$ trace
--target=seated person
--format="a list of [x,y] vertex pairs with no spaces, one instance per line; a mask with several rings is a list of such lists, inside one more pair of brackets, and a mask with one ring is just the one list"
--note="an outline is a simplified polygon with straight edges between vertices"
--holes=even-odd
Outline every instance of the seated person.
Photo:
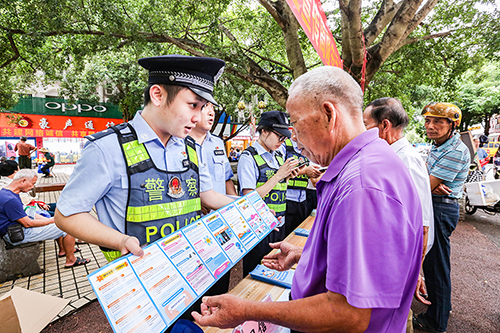
[[[6,241],[14,245],[51,239],[57,239],[59,246],[59,256],[66,256],[65,268],[84,265],[90,262],[90,259],[77,258],[74,254],[78,249],[74,249],[75,243],[75,238],[58,229],[54,222],[54,218],[45,218],[37,214],[34,219],[29,218],[23,209],[23,205],[19,193],[24,193],[30,191],[34,186],[37,180],[37,175],[32,169],[22,169],[15,174],[11,183],[7,186],[0,190],[0,235]],[[17,224],[15,223],[20,223],[24,228],[24,240],[12,243],[7,232],[9,226]]]
[[[9,185],[17,172],[19,171],[19,167],[17,162],[11,160],[8,160],[0,162],[0,189],[1,189]],[[32,201],[36,201],[38,205],[41,209],[45,210],[51,215],[49,216],[54,216],[56,205],[55,203],[46,204],[45,202],[37,201],[37,197],[33,196],[28,193],[24,193],[20,192],[19,195],[24,206],[29,205]]]

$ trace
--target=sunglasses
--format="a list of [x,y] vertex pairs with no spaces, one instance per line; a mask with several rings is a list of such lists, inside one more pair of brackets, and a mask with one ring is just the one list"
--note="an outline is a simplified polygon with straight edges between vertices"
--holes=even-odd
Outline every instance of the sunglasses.
[[280,133],[273,131],[274,134],[278,136],[278,140],[279,142],[283,142],[288,138],[285,136],[280,134]]

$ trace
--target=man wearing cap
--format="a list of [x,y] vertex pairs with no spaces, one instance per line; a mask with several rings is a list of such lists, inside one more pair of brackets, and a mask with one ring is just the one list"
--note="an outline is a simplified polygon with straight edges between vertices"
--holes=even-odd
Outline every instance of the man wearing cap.
[[284,160],[285,154],[282,143],[292,135],[288,129],[288,119],[285,113],[278,111],[269,111],[262,114],[257,129],[259,136],[258,140],[241,154],[238,164],[238,173],[239,186],[242,196],[255,189],[280,220],[280,226],[279,231],[273,231],[243,258],[243,271],[244,277],[259,264],[263,256],[272,250],[268,243],[284,240],[286,224],[285,218],[286,208],[287,178],[291,175],[295,177],[299,170],[293,171],[298,162],[295,158]]
[[19,168],[21,169],[26,168],[30,168],[31,170],[31,153],[37,150],[38,149],[34,146],[26,142],[27,138],[24,136],[20,138],[20,142],[16,143],[14,150],[18,152],[19,158]]
[[430,332],[446,332],[451,308],[450,245],[450,237],[458,222],[459,216],[459,206],[458,201],[462,196],[463,186],[468,173],[470,162],[470,154],[468,148],[460,139],[460,135],[454,131],[459,126],[461,119],[461,110],[455,105],[448,103],[431,103],[424,107],[422,114],[425,118],[425,126],[428,138],[434,141],[426,163],[430,179],[433,203],[435,235],[434,244],[424,260],[423,268],[428,295],[428,299],[431,303],[426,312],[413,318],[413,327]]
[[[199,121],[204,107],[208,102],[217,105],[212,95],[214,84],[223,71],[224,61],[213,58],[168,55],[164,56],[140,59],[138,63],[149,71],[149,85],[144,92],[144,109],[136,114],[133,120],[87,137],[89,140],[73,173],[58,201],[55,219],[57,225],[79,238],[91,243],[100,245],[107,259],[111,260],[123,254],[130,252],[136,255],[143,255],[141,245],[150,243],[171,233],[200,218],[201,203],[208,208],[217,209],[231,202],[229,198],[212,190],[212,184],[206,167],[199,163],[194,140],[188,136]],[[99,220],[89,214],[95,204]]]

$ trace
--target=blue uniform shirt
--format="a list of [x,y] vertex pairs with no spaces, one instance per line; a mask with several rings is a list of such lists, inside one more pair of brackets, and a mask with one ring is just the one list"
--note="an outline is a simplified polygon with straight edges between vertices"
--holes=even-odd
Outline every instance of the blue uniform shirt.
[[222,139],[208,132],[202,144],[203,145],[196,144],[198,154],[200,161],[199,163],[207,167],[212,181],[213,188],[216,192],[226,195],[226,181],[230,179],[234,176],[224,148],[224,143]]
[[[57,207],[64,216],[85,212],[90,212],[95,204],[100,221],[104,224],[123,233],[124,229],[125,214],[128,192],[128,181],[124,157],[116,135],[112,134],[87,143],[78,162],[57,203]],[[171,136],[165,147],[155,133],[138,112],[131,122],[137,133],[139,142],[144,144],[157,168],[170,171],[184,170],[182,163],[186,156],[184,139]],[[211,190],[212,186],[210,176],[206,167],[199,163],[200,181],[200,192]]]
[[[240,195],[243,195],[242,190],[245,189],[256,189],[257,181],[259,177],[259,170],[255,161],[252,155],[247,153],[244,154],[242,153],[238,162],[237,173],[239,184],[240,191]],[[253,145],[257,152],[271,168],[279,169],[279,165],[275,156],[277,151],[268,152],[256,141]]]
[[470,160],[470,154],[468,148],[460,139],[459,134],[455,134],[443,144],[437,147],[433,145],[427,159],[426,165],[427,165],[428,174],[443,180],[443,184],[449,187],[452,192],[448,197],[455,198],[461,198],[463,185],[466,179],[469,170]]
[[[288,200],[296,202],[303,202],[306,198],[306,192],[305,190],[293,189],[287,189],[287,193],[286,195]],[[280,150],[285,158],[286,156],[286,143],[285,144],[284,142],[280,148]],[[302,152],[297,148],[297,144],[295,141],[291,140],[294,150],[299,154]]]

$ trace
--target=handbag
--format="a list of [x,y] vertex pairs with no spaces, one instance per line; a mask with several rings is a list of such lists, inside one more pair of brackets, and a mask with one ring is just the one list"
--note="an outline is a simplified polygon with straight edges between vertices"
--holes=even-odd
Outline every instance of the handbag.
[[22,225],[16,222],[16,223],[12,225],[7,228],[7,232],[11,243],[15,243],[20,242],[24,240],[24,229]]

